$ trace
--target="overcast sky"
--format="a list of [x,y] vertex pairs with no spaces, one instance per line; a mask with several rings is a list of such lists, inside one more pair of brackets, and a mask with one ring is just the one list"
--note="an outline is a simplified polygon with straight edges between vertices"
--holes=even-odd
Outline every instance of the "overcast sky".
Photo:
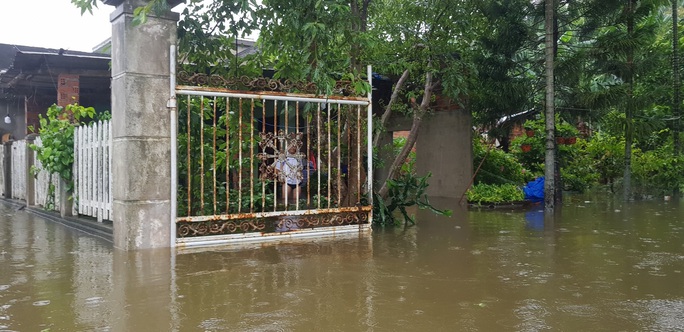
[[93,15],[87,13],[81,16],[78,8],[71,4],[70,0],[0,0],[0,43],[52,48],[57,49],[61,48],[82,51],[91,51],[94,47],[111,36],[111,24],[109,20],[109,15],[115,7],[104,5],[100,3],[98,8],[93,11]]
[[[88,52],[111,36],[111,25],[109,18],[114,7],[105,5],[99,2],[99,8],[95,8],[92,15],[86,12],[82,17],[79,9],[72,4],[70,0],[0,0],[0,43],[60,49],[61,48],[72,50]],[[183,5],[175,7],[174,11],[179,12],[183,9]],[[256,39],[258,34],[254,33],[249,39]]]

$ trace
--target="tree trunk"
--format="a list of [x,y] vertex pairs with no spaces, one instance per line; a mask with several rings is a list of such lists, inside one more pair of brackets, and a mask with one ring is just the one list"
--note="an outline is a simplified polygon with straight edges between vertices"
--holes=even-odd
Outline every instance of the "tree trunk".
[[545,7],[545,64],[546,82],[545,105],[545,116],[546,120],[545,124],[546,134],[545,144],[546,148],[545,155],[545,186],[544,190],[545,194],[545,211],[549,212],[554,211],[555,203],[555,128],[554,71],[554,23],[555,7],[554,0],[546,0]]
[[[625,165],[623,179],[623,197],[625,201],[631,200],[631,164],[633,136],[634,96],[634,48],[630,44],[627,54],[627,66],[628,102],[626,108],[625,141]],[[634,31],[635,25],[634,20],[635,0],[629,0],[627,9],[628,13],[627,26],[628,38],[634,38]]]
[[387,178],[378,192],[378,194],[382,199],[386,199],[389,189],[387,185],[387,181],[395,178],[399,170],[404,163],[410,152],[414,146],[417,139],[418,133],[424,116],[428,109],[431,99],[433,87],[432,84],[432,72],[427,72],[426,77],[423,98],[420,106],[414,107],[413,123],[405,144],[400,152],[391,165]]
[[[388,123],[391,116],[392,111],[392,107],[398,97],[400,91],[403,87],[404,82],[405,82],[409,75],[409,71],[410,70],[406,69],[394,87],[393,92],[389,101],[381,118],[380,125],[381,130],[385,129]],[[378,144],[380,137],[380,131],[374,136],[373,143],[373,149],[378,148]]]
[[[680,117],[680,79],[679,56],[678,52],[679,48],[678,43],[678,4],[679,0],[672,0],[672,45],[673,53],[672,57],[673,79],[673,102],[672,111],[674,118],[673,130],[674,156],[677,157],[681,154],[680,127],[681,122]],[[673,191],[673,196],[675,200],[679,198],[680,194],[678,184]]]

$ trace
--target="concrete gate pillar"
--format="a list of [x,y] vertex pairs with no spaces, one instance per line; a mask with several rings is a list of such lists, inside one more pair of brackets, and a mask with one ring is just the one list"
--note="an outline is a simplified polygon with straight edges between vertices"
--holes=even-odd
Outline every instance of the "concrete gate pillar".
[[472,117],[469,111],[461,109],[453,109],[449,110],[436,111],[424,120],[416,144],[416,166],[418,174],[432,173],[427,190],[428,197],[460,198],[469,185],[473,171],[472,160],[472,142],[471,138],[472,126]]
[[167,102],[170,97],[170,46],[176,44],[176,30],[178,14],[171,12],[160,14],[151,13],[143,25],[134,25],[134,8],[147,4],[146,0],[105,0],[105,4],[117,6],[110,18],[112,23],[112,118],[113,156],[112,161],[114,246],[120,249],[130,250],[171,246],[171,208],[170,123]]

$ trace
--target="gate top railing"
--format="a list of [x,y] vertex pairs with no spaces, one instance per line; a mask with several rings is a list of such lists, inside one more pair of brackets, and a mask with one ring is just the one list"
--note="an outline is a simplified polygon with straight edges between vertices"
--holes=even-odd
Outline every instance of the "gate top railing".
[[[179,181],[173,184],[172,192],[177,189],[177,195],[173,194],[174,223],[188,223],[217,222],[190,230],[179,225],[180,237],[188,233],[217,234],[212,228],[225,228],[220,232],[268,231],[271,226],[252,222],[224,226],[234,220],[289,217],[307,218],[313,215],[328,215],[327,221],[339,219],[339,214],[364,213],[369,216],[362,220],[369,223],[372,200],[372,115],[370,93],[366,97],[344,96],[324,96],[287,92],[294,88],[305,92],[307,86],[264,79],[228,79],[210,76],[181,74],[178,81],[192,84],[219,83],[223,87],[214,87],[183,85],[173,86],[176,96],[172,111],[172,144],[172,179]],[[267,91],[239,91],[228,89],[235,86],[264,87]],[[351,87],[340,84],[336,91],[344,92]],[[368,71],[370,84],[370,66]]]

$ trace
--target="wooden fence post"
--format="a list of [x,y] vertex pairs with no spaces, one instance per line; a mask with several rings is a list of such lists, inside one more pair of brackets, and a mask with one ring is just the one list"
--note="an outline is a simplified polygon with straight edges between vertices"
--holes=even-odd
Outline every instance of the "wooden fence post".
[[35,187],[36,187],[34,174],[32,173],[32,169],[35,163],[35,156],[34,151],[29,147],[35,142],[36,134],[30,134],[26,136],[26,152],[25,156],[26,172],[26,202],[27,206],[31,206],[35,205],[36,200],[35,195]]
[[11,170],[12,162],[11,164],[12,146],[12,141],[4,142],[4,153],[3,157],[4,163],[4,167],[3,171],[4,177],[4,197],[10,199],[12,198],[12,187]]

